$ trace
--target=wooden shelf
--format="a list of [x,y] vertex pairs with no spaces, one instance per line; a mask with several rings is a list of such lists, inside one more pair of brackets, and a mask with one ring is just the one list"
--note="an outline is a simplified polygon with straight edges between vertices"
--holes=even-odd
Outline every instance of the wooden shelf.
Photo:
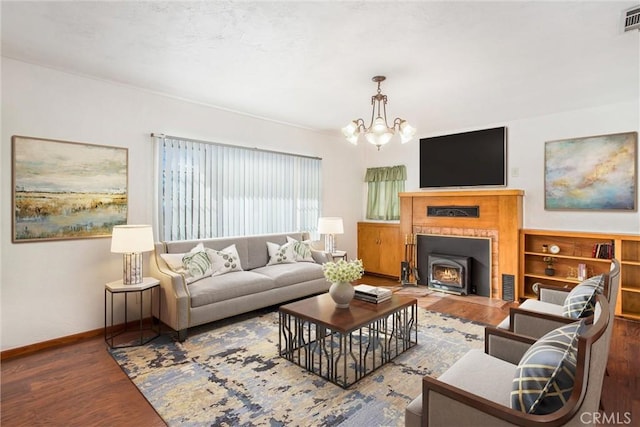
[[[628,234],[608,234],[602,233],[523,229],[520,233],[520,278],[518,282],[519,294],[527,297],[534,296],[531,286],[537,282],[572,287],[582,282],[572,275],[578,264],[586,264],[588,276],[604,273],[610,269],[611,259],[593,257],[594,245],[606,243],[612,245],[613,256],[621,262],[621,280],[616,307],[616,315],[640,321],[640,236]],[[544,257],[554,257],[554,268],[556,272],[554,276],[544,275],[545,264]],[[561,249],[557,255],[542,251],[543,245],[557,245]]]

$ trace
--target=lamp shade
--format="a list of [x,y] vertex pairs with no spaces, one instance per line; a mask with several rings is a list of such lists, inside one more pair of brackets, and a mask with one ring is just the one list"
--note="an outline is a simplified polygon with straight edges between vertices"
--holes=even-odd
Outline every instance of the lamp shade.
[[112,231],[111,252],[114,253],[137,253],[150,251],[154,249],[154,241],[152,229],[151,225],[120,225],[118,226],[114,226]]
[[338,217],[320,217],[318,221],[318,232],[321,234],[344,234],[343,223],[342,218]]

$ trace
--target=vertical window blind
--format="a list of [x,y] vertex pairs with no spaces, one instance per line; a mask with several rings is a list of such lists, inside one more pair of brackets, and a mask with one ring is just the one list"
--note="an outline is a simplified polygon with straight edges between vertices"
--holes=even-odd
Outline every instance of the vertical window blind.
[[160,240],[177,240],[299,231],[315,231],[321,207],[321,159],[297,155],[174,137],[156,137],[157,223],[156,227]]
[[405,188],[406,176],[406,165],[397,165],[399,166],[371,168],[366,169],[365,181],[368,188],[366,218],[378,220],[400,220],[399,192],[403,192]]

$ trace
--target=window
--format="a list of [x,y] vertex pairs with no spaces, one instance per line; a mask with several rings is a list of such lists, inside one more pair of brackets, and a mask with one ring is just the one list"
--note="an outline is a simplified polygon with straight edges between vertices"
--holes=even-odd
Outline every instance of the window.
[[157,227],[160,240],[200,239],[214,237],[315,230],[320,212],[321,188],[321,159],[270,151],[164,136],[156,138],[157,158]]
[[399,197],[398,193],[404,191],[406,178],[406,168],[403,164],[398,166],[388,167],[368,168],[365,177],[368,187],[367,207],[366,218],[377,220],[399,220],[400,216]]

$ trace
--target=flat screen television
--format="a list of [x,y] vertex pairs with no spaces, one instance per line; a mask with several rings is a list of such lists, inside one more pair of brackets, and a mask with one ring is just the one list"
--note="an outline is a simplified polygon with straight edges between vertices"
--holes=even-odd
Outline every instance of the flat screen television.
[[486,186],[507,186],[506,160],[507,152],[506,127],[493,128],[420,139],[420,188]]

